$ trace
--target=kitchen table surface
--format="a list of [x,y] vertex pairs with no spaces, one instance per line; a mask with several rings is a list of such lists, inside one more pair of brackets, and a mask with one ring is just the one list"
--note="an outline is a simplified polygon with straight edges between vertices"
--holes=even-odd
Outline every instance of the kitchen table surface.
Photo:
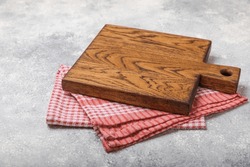
[[111,0],[103,1],[99,0],[93,1],[89,0],[57,1],[44,0],[40,1],[24,0],[17,1],[13,0],[0,0],[0,109],[1,113],[0,120],[0,167],[26,166],[94,166],[98,167],[121,166],[221,166],[250,166],[250,107],[249,103],[225,113],[207,117],[207,130],[188,130],[170,131],[164,134],[113,153],[106,153],[99,138],[92,129],[55,127],[49,127],[46,123],[46,114],[57,70],[61,64],[70,65],[74,63],[105,24],[112,24],[196,37],[213,40],[212,49],[208,61],[209,63],[235,66],[241,68],[241,76],[237,92],[250,98],[250,0],[237,1],[229,0],[194,1],[181,0],[177,1],[153,0],[135,0],[119,1]]

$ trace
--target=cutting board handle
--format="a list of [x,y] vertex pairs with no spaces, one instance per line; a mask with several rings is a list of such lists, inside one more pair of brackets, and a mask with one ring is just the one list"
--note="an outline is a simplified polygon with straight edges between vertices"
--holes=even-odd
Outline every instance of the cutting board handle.
[[220,65],[212,64],[206,64],[205,70],[201,72],[201,76],[200,85],[203,87],[209,88],[226,93],[231,94],[236,93],[239,81],[241,69],[236,67]]

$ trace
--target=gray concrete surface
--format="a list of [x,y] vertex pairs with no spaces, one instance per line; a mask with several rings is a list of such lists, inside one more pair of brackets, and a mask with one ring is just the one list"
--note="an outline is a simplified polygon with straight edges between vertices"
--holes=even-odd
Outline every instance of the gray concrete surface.
[[186,131],[176,131],[135,145],[114,153],[107,154],[104,150],[99,139],[92,129],[49,128],[45,122],[46,111],[53,85],[55,74],[60,64],[72,65],[88,45],[105,23],[115,24],[210,39],[214,42],[209,62],[237,66],[243,68],[239,88],[239,92],[244,95],[250,97],[250,57],[250,0],[238,0],[205,1],[195,0],[191,1],[185,0],[172,1],[158,0],[136,0],[117,1],[85,0],[59,1],[43,0],[39,1],[25,0],[0,0],[0,125],[0,167],[26,166],[146,166],[250,166],[250,105],[248,104],[226,113],[211,117],[207,121],[208,130]]

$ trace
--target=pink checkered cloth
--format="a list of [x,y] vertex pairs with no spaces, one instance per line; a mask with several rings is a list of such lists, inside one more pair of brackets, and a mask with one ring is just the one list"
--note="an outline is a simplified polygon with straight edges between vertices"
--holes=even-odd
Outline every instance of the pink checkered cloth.
[[208,89],[203,88],[199,88],[193,104],[192,110],[189,116],[185,116],[163,112],[155,110],[132,106],[130,105],[122,104],[82,95],[69,93],[62,90],[61,83],[62,79],[70,68],[62,64],[56,75],[56,80],[49,104],[46,121],[50,125],[58,125],[74,127],[93,127],[100,138],[106,151],[109,152],[117,150],[139,142],[170,129],[205,129],[206,126],[204,117],[208,115],[221,112],[240,105],[246,102],[247,98],[243,97],[238,94],[229,95]]

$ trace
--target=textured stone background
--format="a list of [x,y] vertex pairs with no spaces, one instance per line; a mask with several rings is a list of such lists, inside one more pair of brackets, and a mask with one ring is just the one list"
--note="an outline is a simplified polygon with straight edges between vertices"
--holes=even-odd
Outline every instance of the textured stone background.
[[0,167],[11,166],[134,166],[246,166],[250,166],[250,105],[248,104],[226,113],[210,117],[207,122],[208,130],[186,131],[176,131],[135,145],[117,152],[108,154],[103,149],[100,141],[92,129],[49,128],[45,122],[46,111],[53,85],[55,74],[60,64],[72,65],[88,45],[105,23],[109,23],[191,36],[206,38],[214,41],[209,62],[237,66],[243,68],[239,88],[239,92],[244,95],[250,97],[250,27],[250,0],[237,1],[231,0],[192,1],[184,0],[173,1],[157,0],[136,0],[117,1],[85,0],[59,1],[43,0],[39,1],[27,0],[0,0],[0,126]]

